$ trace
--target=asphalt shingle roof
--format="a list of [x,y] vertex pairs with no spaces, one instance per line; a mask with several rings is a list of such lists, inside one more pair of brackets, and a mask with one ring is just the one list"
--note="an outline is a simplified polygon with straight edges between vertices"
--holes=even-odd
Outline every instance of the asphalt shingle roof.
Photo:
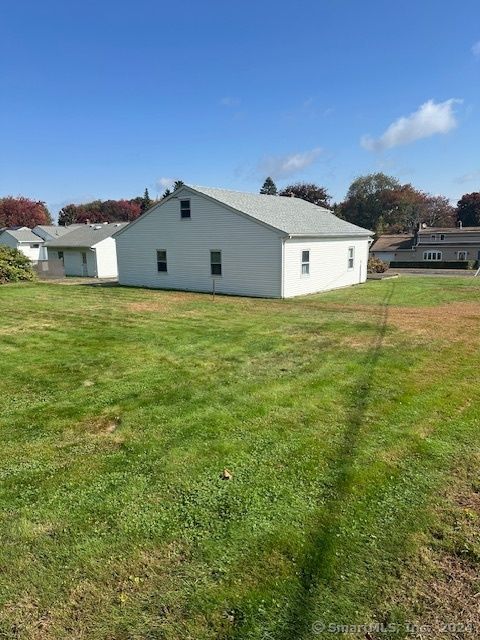
[[84,225],[79,225],[74,225],[67,226],[49,225],[38,225],[33,229],[38,228],[53,236],[60,237],[70,232],[76,228]]
[[19,242],[43,243],[43,239],[37,235],[33,233],[30,229],[4,229],[3,233],[7,232]]
[[99,242],[111,236],[130,223],[126,222],[119,222],[121,223],[99,224],[88,224],[82,225],[70,231],[63,236],[45,243],[46,247],[55,247],[88,248],[92,247]]
[[372,235],[371,231],[357,226],[339,218],[327,209],[317,206],[299,198],[248,193],[198,186],[190,186],[195,191],[201,193],[266,224],[290,235],[349,236],[365,236]]
[[414,241],[414,235],[400,234],[390,235],[386,234],[379,237],[374,243],[371,248],[371,251],[391,251],[412,249]]

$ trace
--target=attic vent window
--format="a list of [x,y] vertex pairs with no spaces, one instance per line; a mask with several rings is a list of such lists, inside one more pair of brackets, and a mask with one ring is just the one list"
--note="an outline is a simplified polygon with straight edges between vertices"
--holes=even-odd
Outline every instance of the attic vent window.
[[190,219],[191,217],[191,213],[190,200],[180,200],[180,206],[181,218],[184,219]]

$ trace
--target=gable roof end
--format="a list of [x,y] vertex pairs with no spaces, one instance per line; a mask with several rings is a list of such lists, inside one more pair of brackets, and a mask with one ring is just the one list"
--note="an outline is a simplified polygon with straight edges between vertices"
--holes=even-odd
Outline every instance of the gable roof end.
[[[150,215],[157,209],[173,198],[177,198],[181,192],[193,192],[219,203],[263,225],[287,235],[292,236],[349,237],[355,236],[364,237],[373,235],[372,231],[350,223],[335,216],[331,211],[308,202],[299,198],[248,193],[206,187],[183,185],[180,189],[173,193],[130,224],[130,229],[145,216]],[[126,230],[123,229],[114,235],[118,236]]]

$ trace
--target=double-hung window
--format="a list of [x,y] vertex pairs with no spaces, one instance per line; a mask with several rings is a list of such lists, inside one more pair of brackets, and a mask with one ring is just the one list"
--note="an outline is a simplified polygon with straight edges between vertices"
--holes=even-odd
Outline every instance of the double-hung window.
[[348,257],[347,264],[348,270],[352,270],[354,267],[354,247],[349,247],[348,250]]
[[160,272],[166,273],[167,271],[167,254],[166,250],[157,250],[157,270],[160,274]]
[[310,273],[310,251],[308,250],[304,250],[303,249],[301,259],[302,257],[301,264],[301,274],[304,275],[309,275]]
[[190,200],[180,200],[180,207],[181,219],[190,219],[191,217],[191,209]]
[[441,261],[442,259],[442,252],[440,251],[426,251],[423,253],[423,257],[424,261]]
[[210,257],[211,275],[222,276],[222,256],[221,251],[210,251]]

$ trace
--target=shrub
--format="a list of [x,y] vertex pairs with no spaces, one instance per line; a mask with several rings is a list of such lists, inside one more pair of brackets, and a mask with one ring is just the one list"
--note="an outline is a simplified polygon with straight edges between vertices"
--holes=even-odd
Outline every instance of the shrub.
[[0,284],[11,282],[24,281],[22,280],[30,281],[35,279],[35,275],[30,261],[23,253],[16,249],[4,246],[0,246]]
[[383,273],[387,270],[389,265],[377,257],[373,256],[369,256],[367,268],[368,273]]

